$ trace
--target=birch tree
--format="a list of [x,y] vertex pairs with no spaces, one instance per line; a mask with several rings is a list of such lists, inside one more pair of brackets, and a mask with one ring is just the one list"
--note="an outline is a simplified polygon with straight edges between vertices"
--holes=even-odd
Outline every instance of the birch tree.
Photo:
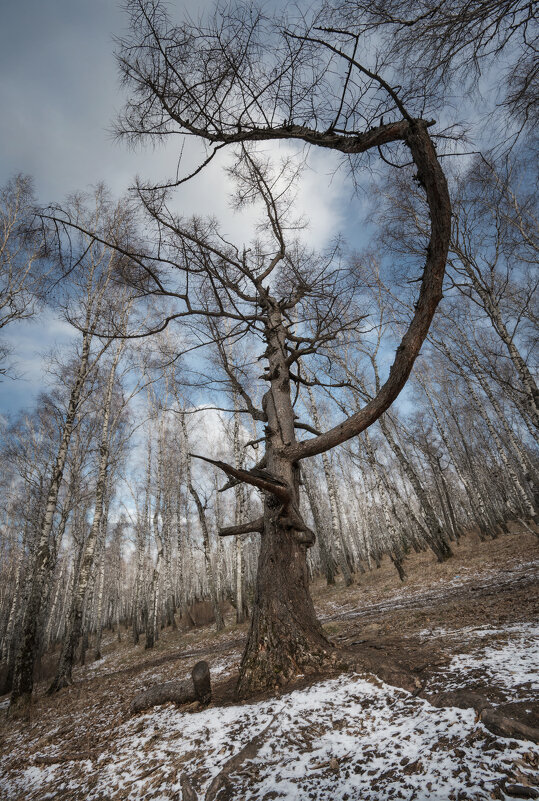
[[[96,331],[101,333],[106,326],[107,294],[118,260],[117,250],[102,246],[94,237],[81,235],[77,242],[69,241],[73,260],[72,281],[65,303],[65,311],[67,318],[77,324],[81,331],[76,363],[64,416],[60,440],[49,480],[39,534],[36,540],[29,592],[21,624],[20,644],[15,666],[10,708],[12,712],[27,707],[32,692],[38,618],[49,565],[50,540],[72,434],[75,427],[86,380],[111,340],[101,343],[92,351]],[[105,196],[98,190],[91,225],[107,235],[121,222],[121,209],[115,209],[116,219],[111,214]],[[89,221],[84,199],[76,197],[70,210],[70,217],[87,227]],[[74,292],[75,277],[80,278],[78,297]],[[59,265],[64,263],[62,251],[58,250]]]

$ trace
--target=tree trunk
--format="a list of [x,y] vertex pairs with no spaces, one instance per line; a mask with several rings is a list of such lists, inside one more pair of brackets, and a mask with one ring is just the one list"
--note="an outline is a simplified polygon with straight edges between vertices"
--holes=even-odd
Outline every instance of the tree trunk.
[[96,614],[96,623],[97,627],[96,634],[95,650],[94,659],[99,661],[102,657],[101,649],[102,639],[102,630],[103,606],[104,584],[105,553],[106,545],[106,540],[104,536],[101,551],[98,576],[98,588]]
[[49,561],[49,543],[71,437],[78,409],[83,386],[87,375],[92,336],[89,332],[83,335],[82,353],[74,383],[71,392],[60,444],[51,480],[37,545],[29,595],[24,612],[21,628],[21,639],[15,664],[13,684],[9,710],[26,706],[30,700],[33,687],[33,675],[37,641],[37,628],[44,584],[46,580]]
[[284,528],[279,521],[280,503],[270,497],[265,502],[264,527],[259,558],[255,598],[249,637],[243,657],[237,691],[238,696],[243,697],[255,692],[286,684],[294,675],[319,669],[331,653],[331,646],[325,637],[316,616],[308,585],[308,573],[306,560],[307,546],[298,541],[296,531]]
[[486,287],[478,277],[479,270],[475,271],[473,264],[462,250],[457,245],[456,249],[462,264],[483,304],[484,309],[489,317],[494,329],[508,350],[509,356],[518,375],[525,395],[525,401],[520,404],[523,411],[528,414],[534,426],[539,429],[539,391],[534,379],[515,343],[515,337],[511,335],[503,319],[498,300],[494,296]]
[[215,577],[215,572],[211,560],[211,551],[209,533],[205,511],[197,491],[191,483],[189,489],[196,505],[203,537],[203,546],[206,572],[210,593],[211,602],[216,624],[217,631],[221,631],[224,627],[224,621],[219,602]]
[[428,543],[440,563],[452,556],[452,551],[448,544],[439,521],[426,492],[414,468],[393,436],[387,424],[386,419],[382,416],[379,420],[380,426],[390,447],[400,463],[417,496],[423,512],[429,536]]
[[[336,557],[336,561],[340,568],[345,586],[350,586],[352,583],[352,577],[344,549],[341,527],[341,522],[338,507],[338,499],[334,472],[328,454],[325,452],[321,454],[326,482],[331,515],[332,544],[334,548]],[[321,425],[317,408],[312,390],[308,386],[308,392],[310,403],[312,417],[316,429],[321,430]]]
[[314,534],[303,524],[299,511],[299,466],[280,456],[283,447],[295,442],[294,413],[290,395],[290,381],[285,355],[285,332],[279,307],[275,305],[270,310],[266,326],[269,390],[264,396],[263,407],[267,417],[266,442],[266,461],[268,474],[287,488],[288,494],[287,509],[276,495],[266,493],[264,508],[264,526],[258,563],[255,597],[250,630],[241,665],[236,694],[241,697],[287,683],[295,674],[317,671],[331,654],[331,647],[316,616],[308,585],[307,548],[314,542]]
[[302,473],[303,484],[311,510],[314,522],[321,563],[321,568],[326,578],[327,586],[335,585],[335,564],[332,556],[328,549],[320,511],[310,473],[303,468]]
[[[243,553],[243,541],[241,536],[236,536],[235,541],[235,589],[236,611],[236,623],[241,624],[245,621],[244,606],[244,577],[245,569]],[[240,439],[240,426],[239,401],[237,392],[234,392],[234,418],[233,437],[234,459],[235,466],[239,469],[243,468],[243,458]],[[238,482],[235,488],[235,524],[239,525],[245,522],[246,502],[246,490],[244,485]]]
[[82,631],[84,601],[93,571],[96,548],[101,527],[107,483],[109,460],[111,420],[111,408],[116,371],[124,346],[123,341],[117,348],[109,373],[105,393],[97,479],[93,518],[91,529],[84,547],[78,578],[75,585],[67,619],[66,633],[55,678],[47,692],[52,693],[72,683],[72,667]]
[[406,575],[403,565],[403,560],[404,556],[402,551],[401,538],[395,526],[395,521],[391,515],[391,510],[392,502],[389,493],[383,483],[381,473],[377,463],[373,446],[369,436],[368,431],[364,431],[364,440],[369,462],[374,479],[378,497],[380,499],[389,541],[388,551],[392,562],[397,570],[400,580],[404,582]]

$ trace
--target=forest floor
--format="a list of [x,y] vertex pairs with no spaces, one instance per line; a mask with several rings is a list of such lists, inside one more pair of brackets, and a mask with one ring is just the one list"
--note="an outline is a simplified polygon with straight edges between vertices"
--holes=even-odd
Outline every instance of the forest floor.
[[[411,555],[405,564],[408,578],[402,585],[388,559],[379,569],[357,577],[353,587],[327,587],[318,581],[312,588],[318,613],[348,669],[316,677],[299,677],[292,688],[239,704],[231,697],[248,625],[236,626],[230,614],[225,631],[217,634],[211,626],[181,633],[165,629],[152,652],[131,644],[127,635],[106,634],[102,659],[74,670],[74,684],[51,697],[46,696],[47,681],[38,682],[29,722],[7,719],[7,697],[0,699],[0,799],[147,799],[269,801],[273,799],[302,800],[379,801],[390,799],[453,801],[539,797],[539,747],[531,741],[495,735],[485,727],[474,710],[440,703],[439,692],[475,691],[499,712],[535,728],[539,727],[538,582],[539,542],[530,532],[515,532],[483,543],[472,533],[458,543],[453,558],[439,565],[430,554]],[[186,677],[198,659],[209,661],[214,689],[213,702],[208,708],[164,706],[133,716],[128,707],[137,692],[163,680]]]

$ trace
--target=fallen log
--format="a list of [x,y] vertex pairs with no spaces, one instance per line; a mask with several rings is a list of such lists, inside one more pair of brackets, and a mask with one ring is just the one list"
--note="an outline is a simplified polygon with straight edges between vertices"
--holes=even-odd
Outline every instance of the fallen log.
[[136,713],[152,707],[170,702],[180,705],[197,701],[205,706],[211,699],[211,683],[208,662],[200,661],[195,665],[189,678],[183,681],[175,680],[156,685],[138,694],[133,700],[130,707],[131,713]]
[[523,799],[539,799],[539,792],[534,787],[514,784],[512,785],[502,785],[503,792],[508,796]]

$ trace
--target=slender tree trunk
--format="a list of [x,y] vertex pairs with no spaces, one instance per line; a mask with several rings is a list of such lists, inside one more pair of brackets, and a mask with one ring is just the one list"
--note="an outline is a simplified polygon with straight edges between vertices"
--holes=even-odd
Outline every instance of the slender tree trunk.
[[[336,560],[341,570],[345,586],[350,586],[352,583],[352,578],[343,545],[341,529],[341,524],[338,507],[338,498],[335,477],[328,454],[325,452],[321,454],[326,482],[331,515],[332,544],[336,555]],[[321,426],[318,411],[311,388],[308,386],[308,391],[313,421],[316,429],[321,430]]]
[[30,701],[33,685],[33,675],[36,652],[36,639],[39,614],[49,558],[49,543],[68,451],[82,390],[88,370],[92,334],[84,333],[81,358],[71,392],[60,444],[48,492],[45,511],[42,521],[40,535],[38,539],[29,596],[24,613],[21,628],[21,638],[14,671],[13,689],[11,695],[10,708],[23,707]]
[[[487,518],[485,507],[480,493],[474,482],[470,482],[468,478],[460,466],[459,460],[451,443],[446,431],[446,427],[440,418],[436,405],[429,390],[426,382],[420,381],[429,401],[435,420],[437,428],[455,470],[457,476],[463,486],[470,505],[472,515],[480,529],[480,535],[488,536],[489,532],[486,522]],[[448,502],[449,504],[449,496],[447,492]]]
[[0,694],[4,694],[10,692],[12,688],[16,649],[15,644],[16,621],[19,614],[19,608],[22,598],[22,590],[23,582],[21,579],[22,575],[24,546],[17,565],[16,573],[15,588],[13,598],[10,608],[6,629],[2,645],[1,661],[7,665],[7,671],[2,685],[0,685]]
[[[475,369],[475,374],[481,387],[488,398],[507,436],[512,451],[525,481],[527,476],[529,476],[529,487],[530,495],[534,502],[533,504],[529,501],[525,505],[534,522],[538,511],[534,508],[538,490],[537,483],[537,475],[533,465],[528,463],[517,441],[513,431],[506,418],[499,402],[492,390],[483,372],[477,356],[469,349],[470,356]],[[526,494],[527,485],[522,485],[522,491]]]
[[393,452],[399,461],[417,496],[424,514],[429,536],[428,543],[440,562],[450,557],[453,552],[448,544],[437,516],[430,502],[426,492],[409,460],[393,436],[383,415],[379,420],[381,428]]
[[159,606],[159,592],[161,573],[161,569],[163,558],[163,540],[159,528],[159,500],[157,500],[153,518],[154,522],[154,535],[157,547],[157,554],[152,576],[149,593],[150,600],[146,630],[145,650],[153,648],[158,637],[158,629],[157,622]]
[[[533,518],[535,515],[535,510],[524,487],[522,485],[510,461],[507,456],[505,449],[489,416],[485,412],[484,419],[491,437],[496,446],[499,455],[510,479],[518,504]],[[480,402],[476,392],[471,381],[467,378],[468,389],[476,405],[480,408]]]
[[397,571],[401,581],[405,581],[406,575],[403,565],[403,556],[399,533],[398,533],[390,511],[391,501],[389,494],[383,484],[382,479],[375,455],[371,440],[367,431],[365,431],[364,436],[366,449],[369,462],[374,479],[377,492],[382,508],[387,532],[390,545],[388,549],[392,561]]
[[441,465],[441,460],[438,455],[436,462],[437,461],[438,470],[448,512],[452,529],[457,540],[460,538],[460,531],[458,526],[456,517],[451,499],[451,495],[449,491],[445,477]]
[[[244,608],[244,585],[245,569],[243,553],[243,540],[241,536],[235,536],[235,562],[234,566],[235,574],[236,623],[241,624],[245,621]],[[243,469],[243,462],[240,438],[240,425],[239,404],[237,393],[234,393],[234,417],[233,440],[235,466],[239,469]],[[243,484],[238,482],[235,487],[235,524],[239,525],[245,521],[246,503],[246,490]]]
[[96,631],[95,654],[94,656],[95,660],[100,660],[102,657],[101,647],[102,643],[103,617],[104,578],[105,572],[105,563],[106,541],[104,540],[102,545],[99,563],[98,580],[98,587],[96,611]]
[[474,267],[461,249],[457,248],[459,256],[475,290],[481,299],[484,308],[491,321],[494,329],[507,348],[511,361],[520,379],[525,397],[525,402],[521,404],[522,410],[528,414],[534,426],[539,429],[539,390],[532,375],[529,370],[503,320],[498,301],[493,296],[482,284],[475,272]]
[[302,472],[303,484],[311,510],[313,517],[320,556],[322,570],[326,578],[327,586],[335,585],[335,564],[332,556],[327,546],[324,527],[310,473],[303,467]]
[[198,493],[191,483],[189,489],[196,505],[203,538],[203,544],[205,565],[207,578],[210,594],[212,609],[214,614],[217,631],[221,631],[224,627],[224,621],[221,610],[217,593],[217,589],[214,570],[211,559],[211,554],[210,537],[205,510]]
[[72,667],[82,631],[84,601],[92,573],[97,542],[101,527],[107,482],[107,476],[109,463],[111,408],[116,371],[123,348],[123,343],[117,347],[109,373],[105,392],[98,470],[93,518],[90,532],[85,543],[79,571],[67,619],[66,633],[55,677],[47,692],[52,693],[72,683]]

